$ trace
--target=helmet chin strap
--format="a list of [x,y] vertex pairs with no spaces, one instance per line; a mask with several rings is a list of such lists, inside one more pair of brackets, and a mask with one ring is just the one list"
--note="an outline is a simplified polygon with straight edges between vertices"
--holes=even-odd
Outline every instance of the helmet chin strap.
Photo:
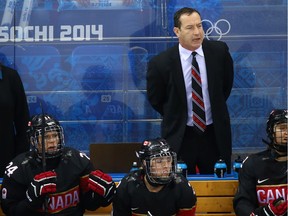
[[274,149],[272,149],[271,154],[273,159],[274,159],[280,162],[283,161],[287,161],[288,157],[287,158],[287,153],[283,154],[282,154],[276,150]]
[[163,185],[164,184],[155,183],[157,182],[152,182],[149,176],[147,175],[146,174],[146,179],[151,186],[156,187]]
[[278,147],[275,147],[275,143],[272,143],[267,141],[263,139],[261,140],[266,144],[272,149],[271,154],[272,154],[272,158],[278,160],[280,158],[287,158],[287,144],[285,147],[284,145],[282,146],[278,145]]
[[283,155],[287,155],[287,145],[278,145],[277,143],[277,147],[275,144],[271,144],[273,145],[275,150],[278,152],[280,153],[278,154],[285,156]]

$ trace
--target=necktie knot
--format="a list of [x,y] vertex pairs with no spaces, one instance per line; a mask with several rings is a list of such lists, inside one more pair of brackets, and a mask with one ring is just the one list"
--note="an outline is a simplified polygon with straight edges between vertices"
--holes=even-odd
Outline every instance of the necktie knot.
[[193,57],[195,57],[197,53],[198,52],[193,51],[192,53]]

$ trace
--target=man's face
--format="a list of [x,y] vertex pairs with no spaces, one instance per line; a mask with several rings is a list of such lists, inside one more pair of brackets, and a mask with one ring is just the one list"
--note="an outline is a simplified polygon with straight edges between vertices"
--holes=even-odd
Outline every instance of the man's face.
[[173,29],[179,40],[179,43],[186,49],[193,51],[199,48],[201,45],[203,41],[204,37],[204,32],[200,15],[195,12],[189,15],[185,14],[183,14],[180,18],[181,26],[180,28],[176,27]]
[[[50,132],[45,132],[44,138],[45,140],[45,147],[46,153],[53,153],[58,150],[58,145],[60,140],[59,139],[58,133],[55,131],[48,131]],[[42,152],[42,138],[41,134],[38,138],[38,144],[39,142],[38,148],[38,152]]]
[[285,123],[276,124],[274,127],[274,139],[275,143],[279,144],[280,145],[287,145],[287,121],[286,123],[284,122]]
[[161,157],[156,157],[151,159],[150,162],[150,172],[152,177],[159,178],[163,178],[169,177],[170,174],[172,170],[172,163],[173,161],[172,156],[165,156]]

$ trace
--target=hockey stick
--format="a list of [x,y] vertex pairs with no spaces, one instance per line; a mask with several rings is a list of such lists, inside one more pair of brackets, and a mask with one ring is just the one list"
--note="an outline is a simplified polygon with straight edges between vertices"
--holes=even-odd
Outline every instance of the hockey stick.
[[45,147],[45,137],[44,139],[45,133],[45,126],[44,122],[45,120],[44,113],[41,101],[40,104],[41,109],[42,113],[41,126],[41,137],[42,141],[41,139],[42,151],[42,164],[43,172],[47,171],[46,170],[46,162]]
[[[45,146],[45,122],[44,124],[45,120],[44,113],[41,101],[40,103],[41,111],[42,112],[41,127],[41,139],[42,153],[41,151],[42,155],[42,164],[43,172],[47,171],[46,170],[46,163]],[[44,209],[45,215],[49,215],[47,214],[48,206],[48,198],[50,197],[46,196],[45,195]]]

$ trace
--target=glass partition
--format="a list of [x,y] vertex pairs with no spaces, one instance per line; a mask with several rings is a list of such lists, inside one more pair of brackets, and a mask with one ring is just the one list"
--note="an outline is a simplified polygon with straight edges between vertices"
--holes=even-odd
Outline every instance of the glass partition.
[[161,116],[152,109],[146,97],[146,65],[151,57],[178,42],[173,32],[173,15],[175,11],[184,6],[194,7],[199,10],[202,16],[206,39],[221,40],[228,44],[234,61],[235,74],[233,90],[228,102],[232,125],[233,147],[234,152],[254,150],[265,147],[260,140],[265,137],[266,120],[271,108],[287,108],[287,1],[283,0],[264,1],[248,0],[139,0],[21,0],[2,0],[0,4],[0,62],[18,70],[24,84],[31,113],[41,113],[40,104],[42,104],[44,111],[53,115],[61,122],[65,130],[66,145],[88,152],[90,143],[140,142],[145,138],[160,136]]

